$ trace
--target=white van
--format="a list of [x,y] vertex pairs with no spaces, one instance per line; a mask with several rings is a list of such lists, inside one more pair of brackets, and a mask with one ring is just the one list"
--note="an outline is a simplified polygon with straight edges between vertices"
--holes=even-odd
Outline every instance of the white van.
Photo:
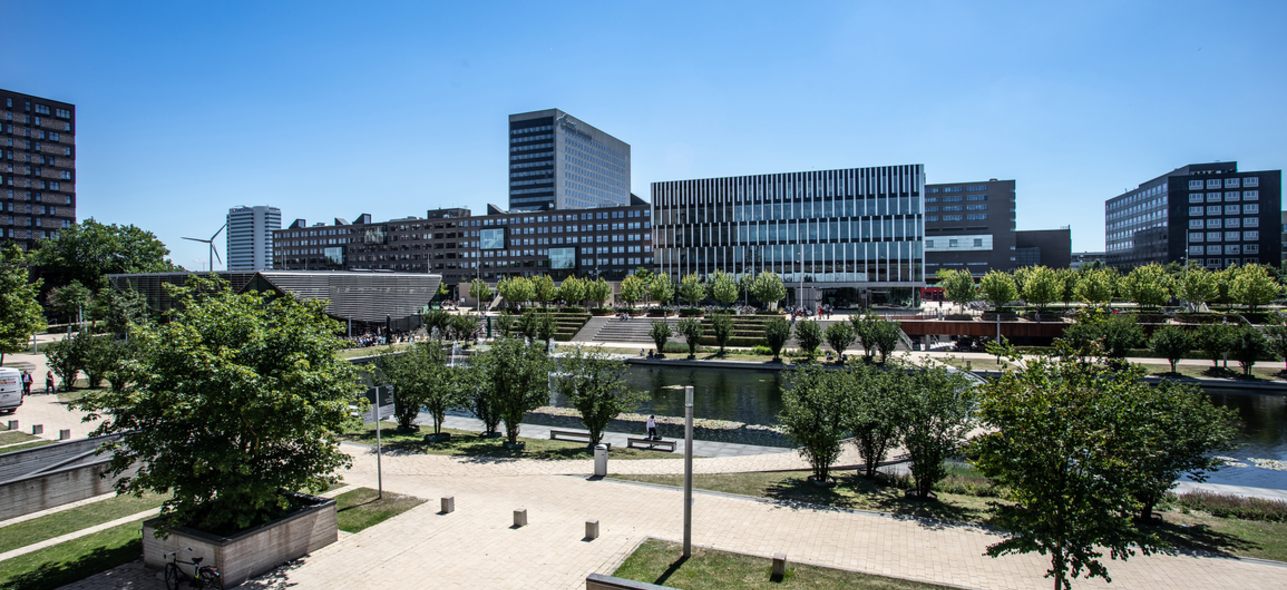
[[21,373],[19,370],[10,368],[0,368],[0,412],[6,412],[13,413],[23,402],[21,379]]

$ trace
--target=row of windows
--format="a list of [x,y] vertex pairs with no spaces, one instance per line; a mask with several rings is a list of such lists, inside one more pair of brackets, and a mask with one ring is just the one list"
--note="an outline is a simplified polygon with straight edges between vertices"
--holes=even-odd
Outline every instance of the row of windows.
[[511,144],[514,144],[520,142],[541,140],[544,139],[552,139],[554,134],[542,134],[538,135],[519,137],[515,138],[511,140]]
[[1202,232],[1189,232],[1188,237],[1190,243],[1207,241],[1208,242],[1222,241],[1258,241],[1260,238],[1258,230],[1252,230],[1250,231]]
[[1248,177],[1244,178],[1207,179],[1204,183],[1202,179],[1190,180],[1188,184],[1189,190],[1217,189],[1224,188],[1258,187],[1258,177]]
[[540,149],[547,149],[552,148],[553,144],[551,143],[543,143],[541,144],[537,144],[511,147],[509,151],[514,152],[528,151]]
[[983,221],[988,219],[988,214],[968,214],[963,216],[959,215],[927,216],[925,218],[925,222],[937,222],[941,221],[946,222],[961,221],[965,220],[974,221]]
[[1230,244],[1226,245],[1189,246],[1189,255],[1194,256],[1230,255],[1249,254],[1259,254],[1259,244]]
[[509,157],[511,161],[528,159],[543,158],[553,158],[553,152],[537,152],[539,153],[523,154],[513,154]]
[[1216,192],[1210,193],[1205,193],[1205,200],[1204,193],[1190,193],[1188,200],[1189,203],[1214,202],[1221,202],[1223,197],[1223,201],[1230,202],[1237,202],[1241,200],[1259,200],[1259,190],[1249,190],[1245,191],[1231,191],[1223,193]]
[[1211,229],[1218,228],[1259,227],[1259,218],[1255,217],[1247,218],[1224,218],[1222,224],[1222,219],[1218,218],[1196,219],[1189,220],[1189,229],[1199,229],[1206,228]]
[[517,129],[513,129],[510,131],[511,135],[516,135],[541,131],[548,131],[553,129],[553,125],[545,125],[541,126],[529,127]]
[[1209,205],[1205,207],[1199,206],[1191,206],[1188,211],[1190,216],[1217,215],[1223,214],[1228,215],[1255,214],[1259,214],[1259,205],[1255,203],[1241,204],[1243,205],[1235,204],[1215,205]]
[[[50,109],[47,105],[39,104],[35,104],[35,113],[50,115]],[[55,111],[57,117],[70,118],[72,113],[67,109],[57,108]],[[14,100],[11,98],[6,98],[6,108],[12,109],[14,106]],[[32,103],[29,101],[24,101],[25,110],[29,112],[32,111]]]

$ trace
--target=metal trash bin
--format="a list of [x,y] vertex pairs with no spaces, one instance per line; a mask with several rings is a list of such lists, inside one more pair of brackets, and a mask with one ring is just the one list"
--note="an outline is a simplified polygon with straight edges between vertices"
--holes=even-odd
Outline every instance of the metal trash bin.
[[607,474],[608,452],[608,445],[600,443],[595,446],[594,457],[594,476],[599,477],[605,477]]

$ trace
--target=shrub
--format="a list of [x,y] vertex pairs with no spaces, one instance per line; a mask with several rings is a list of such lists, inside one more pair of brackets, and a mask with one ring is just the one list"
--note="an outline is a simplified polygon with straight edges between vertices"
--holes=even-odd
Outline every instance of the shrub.
[[1269,342],[1259,329],[1249,326],[1244,326],[1235,330],[1230,343],[1230,353],[1241,365],[1244,376],[1250,375],[1251,370],[1258,359],[1267,354],[1270,350]]
[[612,315],[614,312],[613,308],[609,307],[594,307],[589,310],[594,315]]
[[1167,325],[1157,330],[1149,342],[1150,350],[1169,361],[1171,368],[1171,372],[1175,372],[1177,363],[1180,359],[1192,349],[1193,341],[1187,332],[1181,328]]
[[1220,518],[1234,518],[1246,520],[1277,522],[1287,522],[1287,502],[1283,501],[1216,493],[1205,491],[1193,491],[1174,498],[1172,503],[1186,509],[1206,512]]
[[778,317],[771,320],[765,324],[765,336],[767,344],[773,355],[775,360],[780,360],[782,348],[789,339],[791,334],[791,327],[789,322],[783,317]]
[[655,345],[658,352],[664,352],[665,346],[668,340],[673,334],[673,332],[668,323],[664,321],[653,321],[648,335],[653,339]]
[[751,352],[756,355],[774,355],[774,351],[767,346],[763,345],[754,345]]
[[811,360],[816,356],[818,347],[820,346],[823,340],[822,335],[822,331],[817,322],[805,320],[797,322],[795,329],[795,336],[799,343],[806,357]]
[[827,342],[832,348],[838,356],[844,353],[847,348],[856,340],[856,334],[851,323],[847,321],[842,321],[831,324],[825,331],[824,336]]
[[719,347],[719,351],[722,355],[725,350],[725,346],[733,335],[734,325],[729,315],[721,314],[712,316],[712,329],[716,343]]
[[705,315],[705,310],[701,308],[681,308],[679,311],[679,317],[699,317]]
[[705,330],[700,320],[688,318],[686,319],[681,319],[678,325],[678,332],[685,337],[688,347],[690,359],[695,357],[696,349]]

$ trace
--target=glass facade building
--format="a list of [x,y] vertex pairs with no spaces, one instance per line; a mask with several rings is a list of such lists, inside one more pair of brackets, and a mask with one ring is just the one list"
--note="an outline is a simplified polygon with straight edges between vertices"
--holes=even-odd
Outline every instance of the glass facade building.
[[281,213],[279,208],[268,206],[243,206],[230,209],[227,215],[226,252],[228,270],[273,270],[273,236],[275,231],[281,229]]
[[658,271],[677,279],[690,273],[707,276],[719,270],[738,275],[768,270],[780,274],[791,290],[802,284],[816,289],[912,287],[924,285],[924,220],[922,199],[925,185],[924,166],[919,164],[661,182],[652,184]]
[[623,142],[557,109],[514,114],[509,117],[509,211],[531,211],[625,206],[630,204],[630,146]]

